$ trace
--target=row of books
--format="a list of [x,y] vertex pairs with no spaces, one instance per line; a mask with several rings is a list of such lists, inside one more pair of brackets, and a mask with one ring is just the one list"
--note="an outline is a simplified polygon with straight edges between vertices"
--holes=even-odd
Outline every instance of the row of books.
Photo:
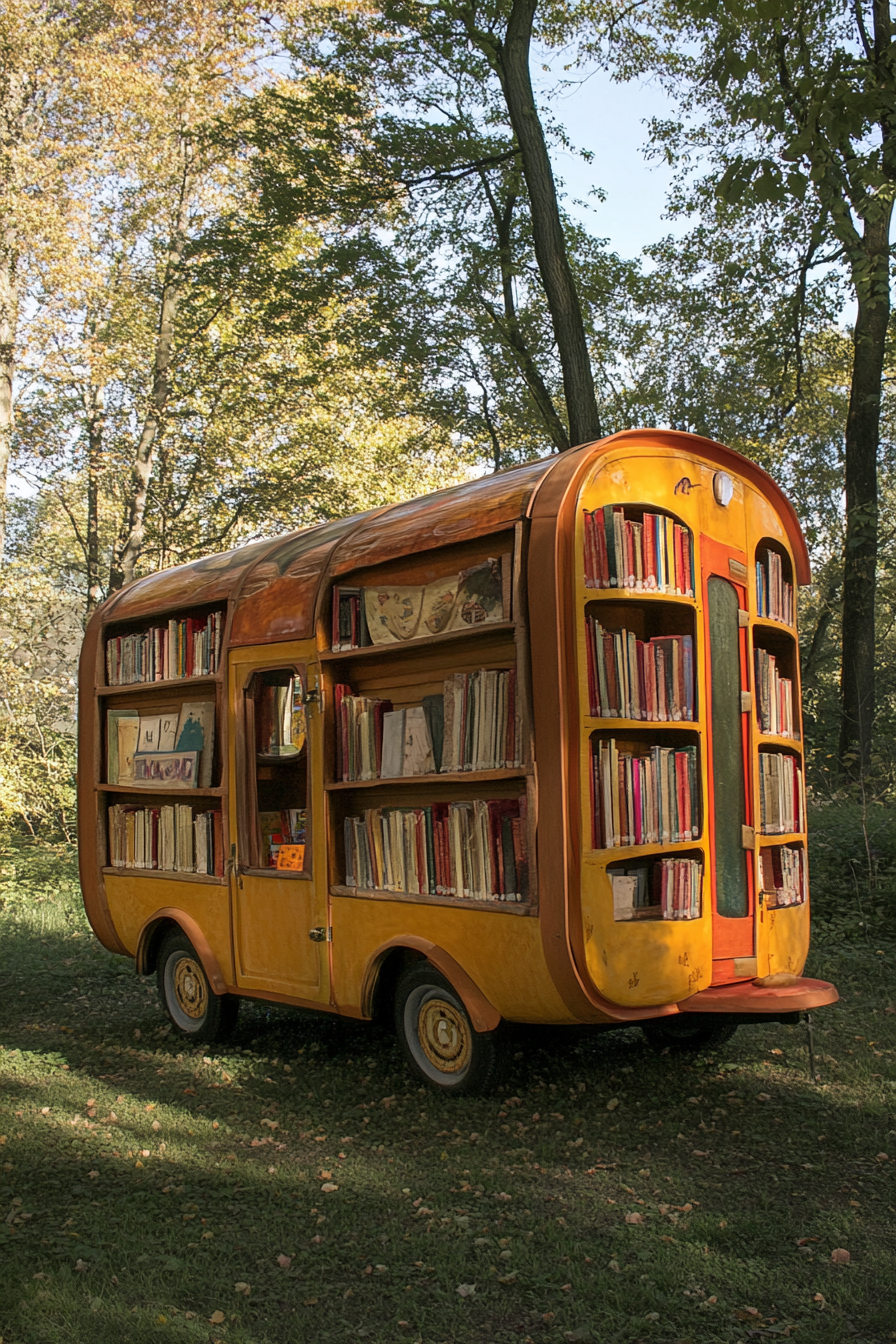
[[585,561],[585,580],[588,587],[628,589],[694,597],[694,555],[690,530],[666,515],[644,512],[640,521],[627,517],[622,506],[607,505],[592,512],[584,511]]
[[639,640],[631,630],[605,630],[594,616],[586,615],[586,653],[590,716],[652,721],[693,721],[695,711],[693,638],[689,635],[658,636],[646,641]]
[[221,811],[195,812],[189,804],[164,805],[160,807],[145,807],[124,803],[109,807],[109,838],[111,866],[118,868],[135,868],[222,876],[224,871],[224,852]]
[[617,922],[644,919],[659,919],[674,920],[699,918],[701,914],[702,874],[702,860],[693,858],[672,857],[659,860],[651,865],[645,864],[613,870],[609,875],[612,889],[614,918]]
[[795,618],[793,585],[784,579],[783,574],[782,558],[775,550],[767,549],[764,557],[756,560],[756,593],[757,615],[762,618],[779,621],[792,627]]
[[108,686],[179,679],[216,673],[220,666],[225,613],[216,610],[205,618],[170,619],[165,626],[151,627],[144,632],[108,638],[106,645],[106,678]]
[[778,736],[795,737],[793,702],[793,682],[779,674],[776,657],[761,648],[754,648],[754,655],[756,704],[758,721],[761,732]]
[[802,848],[782,846],[767,846],[760,849],[760,873],[761,885],[767,907],[778,908],[801,904],[805,900],[806,882],[806,858]]
[[422,808],[370,808],[361,816],[348,816],[344,823],[346,883],[349,887],[426,895],[444,895],[463,899],[520,902],[528,900],[529,886],[525,838],[526,800],[522,799],[438,803]]
[[697,748],[693,745],[675,748],[655,746],[636,751],[619,751],[614,738],[592,743],[593,761],[592,779],[595,849],[687,842],[699,835],[699,799],[697,777]]
[[395,710],[390,700],[356,696],[349,685],[335,686],[337,726],[337,776],[344,781],[423,775],[438,772],[477,771],[518,767],[520,758],[519,732],[516,702],[516,670],[483,669],[476,672],[455,674],[445,679],[443,693],[425,696],[421,705]]
[[804,829],[804,806],[801,773],[797,759],[789,754],[762,751],[759,756],[760,820],[762,834],[786,834],[800,832]]
[[332,594],[331,648],[337,652],[372,645],[386,645],[463,630],[508,619],[510,603],[510,556],[486,559],[469,568],[425,584],[382,585],[375,587],[335,585]]
[[213,701],[189,702],[166,709],[159,707],[149,714],[126,708],[110,708],[107,713],[107,783],[151,785],[162,787],[210,787],[212,783],[215,728],[215,705]]

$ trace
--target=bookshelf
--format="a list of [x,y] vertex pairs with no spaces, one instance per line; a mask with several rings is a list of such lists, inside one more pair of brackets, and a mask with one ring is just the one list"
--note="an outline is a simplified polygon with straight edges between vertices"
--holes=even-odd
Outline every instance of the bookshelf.
[[[332,897],[373,898],[532,913],[537,911],[532,841],[534,800],[525,626],[521,618],[520,528],[473,546],[445,547],[427,556],[425,569],[412,559],[343,575],[331,591],[331,609],[322,604],[318,638],[329,644],[321,653],[327,721],[324,791],[327,799]],[[364,621],[398,610],[390,641],[372,644]],[[449,628],[469,599],[471,590],[474,622],[464,629]],[[343,603],[342,637],[350,630],[356,645],[331,647]],[[434,626],[450,611],[447,627],[419,635],[432,608]],[[351,620],[344,616],[345,601],[351,601]]]
[[99,801],[100,870],[106,875],[223,884],[227,840],[222,762],[224,729],[222,664],[227,613],[227,604],[204,604],[120,623],[109,622],[100,649],[101,674],[95,688],[99,736],[94,787]]

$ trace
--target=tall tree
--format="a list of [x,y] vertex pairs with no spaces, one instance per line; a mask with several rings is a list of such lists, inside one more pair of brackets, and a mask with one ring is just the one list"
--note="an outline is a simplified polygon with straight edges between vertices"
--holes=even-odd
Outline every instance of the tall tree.
[[698,144],[710,161],[718,194],[744,210],[775,202],[784,210],[797,208],[812,220],[812,260],[841,265],[848,277],[856,305],[849,407],[845,432],[845,533],[843,557],[840,764],[845,773],[866,769],[871,757],[875,710],[875,610],[879,537],[878,474],[882,378],[891,300],[890,231],[896,187],[896,45],[888,0],[760,0],[678,0],[670,7],[676,83],[686,109],[696,114],[688,134],[673,126],[664,127],[666,147]]

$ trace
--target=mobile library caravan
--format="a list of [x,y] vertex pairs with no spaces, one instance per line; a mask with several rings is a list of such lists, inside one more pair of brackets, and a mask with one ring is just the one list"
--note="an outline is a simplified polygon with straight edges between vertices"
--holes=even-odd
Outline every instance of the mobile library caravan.
[[721,1039],[742,1021],[787,1020],[837,999],[834,986],[802,976],[810,935],[795,587],[810,580],[806,546],[791,504],[761,468],[721,445],[682,432],[633,431],[422,498],[247,546],[137,580],[109,599],[90,620],[81,659],[79,785],[81,878],[87,914],[101,943],[155,976],[172,1023],[197,1041],[224,1033],[244,996],[364,1019],[390,1012],[409,1063],[431,1084],[456,1093],[486,1086],[496,1066],[501,1023],[640,1025],[654,1042],[696,1046]]

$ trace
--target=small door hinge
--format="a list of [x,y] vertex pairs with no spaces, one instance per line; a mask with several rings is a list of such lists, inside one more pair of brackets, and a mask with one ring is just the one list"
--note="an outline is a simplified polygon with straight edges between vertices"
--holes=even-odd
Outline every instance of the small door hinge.
[[728,564],[730,576],[736,580],[746,581],[748,573],[746,564],[734,558],[729,558]]
[[752,711],[753,705],[753,700],[752,693],[748,691],[741,691],[741,713],[748,713]]
[[312,941],[319,942],[332,942],[332,927],[316,927],[309,930],[309,937]]
[[738,609],[738,624],[739,628],[747,628],[749,624],[749,612],[746,610]]
[[755,846],[755,830],[753,826],[742,825],[742,845],[745,850],[752,850]]

